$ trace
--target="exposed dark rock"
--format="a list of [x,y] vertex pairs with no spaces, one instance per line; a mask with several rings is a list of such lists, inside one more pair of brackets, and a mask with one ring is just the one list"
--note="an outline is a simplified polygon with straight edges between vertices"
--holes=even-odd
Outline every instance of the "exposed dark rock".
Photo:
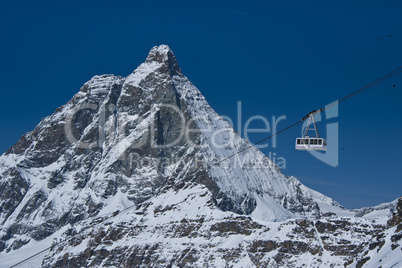
[[[42,263],[43,267],[184,267],[241,266],[240,259],[246,259],[258,267],[295,267],[306,253],[314,260],[312,267],[320,266],[325,250],[340,263],[362,265],[370,260],[366,255],[371,250],[378,251],[385,246],[386,226],[364,221],[357,223],[339,218],[332,212],[322,213],[319,202],[342,209],[335,201],[322,195],[317,198],[294,177],[285,177],[276,165],[254,148],[252,158],[261,158],[266,162],[260,175],[245,171],[256,168],[252,162],[238,169],[219,169],[219,161],[208,161],[210,157],[220,159],[249,147],[249,143],[240,138],[222,135],[222,140],[236,140],[233,145],[214,150],[211,144],[212,136],[203,133],[202,124],[195,120],[200,109],[206,128],[211,126],[234,133],[221,119],[211,118],[216,115],[196,88],[184,77],[173,52],[166,46],[152,48],[144,64],[126,78],[110,75],[95,76],[65,105],[57,109],[54,114],[43,119],[32,132],[26,134],[2,156],[0,163],[0,252],[19,249],[33,239],[40,242],[65,226],[71,226],[62,236],[61,242],[54,244]],[[397,249],[401,239],[402,198],[387,227],[397,226],[397,232],[391,236],[392,249]],[[271,225],[248,216],[259,206],[259,198],[268,202],[263,208],[272,212],[271,221],[293,219]],[[172,194],[165,202],[154,204],[165,193]],[[367,208],[356,213],[364,216],[375,208]],[[180,202],[175,202],[185,190],[188,195]],[[188,211],[184,211],[181,207],[190,204]],[[211,213],[202,214],[203,208]]]
[[[388,225],[391,226],[395,226],[401,223],[402,221],[402,197],[400,198],[399,198],[397,203],[396,210],[393,214],[393,217],[388,221]],[[399,226],[398,229],[400,229]]]
[[362,259],[357,262],[356,267],[357,268],[361,268],[366,262],[370,260],[370,257],[366,257]]

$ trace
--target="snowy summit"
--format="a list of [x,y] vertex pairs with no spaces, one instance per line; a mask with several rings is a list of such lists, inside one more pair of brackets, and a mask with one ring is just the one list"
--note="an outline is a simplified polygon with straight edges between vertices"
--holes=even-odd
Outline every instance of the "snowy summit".
[[[0,249],[1,267],[8,267],[44,249],[40,255],[21,264],[28,266],[61,267],[91,266],[102,267],[157,267],[164,266],[187,267],[201,266],[224,267],[291,267],[305,265],[312,267],[344,266],[355,267],[359,264],[400,263],[400,217],[401,209],[398,202],[359,211],[349,211],[332,199],[306,187],[294,177],[285,176],[275,164],[259,150],[253,147],[243,153],[238,153],[251,145],[236,133],[227,122],[212,109],[199,90],[184,76],[172,51],[166,44],[152,48],[146,60],[127,77],[108,75],[96,76],[82,86],[72,99],[38,124],[33,131],[27,133],[0,158]],[[232,155],[237,155],[222,165],[221,161]]]

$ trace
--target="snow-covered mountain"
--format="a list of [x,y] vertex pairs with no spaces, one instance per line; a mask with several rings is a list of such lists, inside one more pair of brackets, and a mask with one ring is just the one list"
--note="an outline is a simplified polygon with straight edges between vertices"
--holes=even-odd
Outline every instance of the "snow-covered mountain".
[[[366,257],[362,250],[373,238],[388,229],[387,220],[396,207],[396,202],[371,211],[386,211],[379,217],[353,217],[357,213],[366,215],[365,211],[348,211],[332,199],[306,187],[293,177],[286,177],[272,161],[254,147],[230,159],[226,159],[251,145],[240,137],[223,118],[214,112],[200,92],[183,74],[174,55],[167,45],[152,48],[145,62],[127,77],[108,75],[96,76],[86,83],[69,102],[41,121],[33,131],[26,134],[0,158],[0,255],[6,266],[34,251],[48,247],[54,237],[63,240],[40,256],[40,262],[45,267],[108,266],[231,266],[278,266],[310,263],[314,266],[349,263]],[[323,242],[324,234],[331,238]]]

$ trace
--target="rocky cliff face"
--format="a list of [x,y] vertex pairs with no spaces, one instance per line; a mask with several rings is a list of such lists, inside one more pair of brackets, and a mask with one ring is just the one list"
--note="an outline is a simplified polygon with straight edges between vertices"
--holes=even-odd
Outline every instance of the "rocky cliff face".
[[[216,264],[250,261],[254,263],[293,263],[295,247],[305,248],[303,254],[313,254],[315,263],[323,262],[326,252],[339,252],[334,247],[327,249],[319,234],[320,223],[312,219],[326,219],[324,225],[337,215],[354,215],[333,200],[302,185],[295,177],[285,177],[275,164],[254,147],[228,161],[220,161],[250,145],[237,135],[226,121],[216,114],[199,91],[183,74],[172,51],[164,44],[151,50],[145,62],[126,78],[109,75],[96,76],[86,83],[69,102],[41,121],[33,131],[26,134],[0,158],[0,253],[6,256],[52,237],[63,237],[63,242],[54,247],[44,261],[43,266],[100,266],[116,266],[118,262],[125,266],[148,265],[155,266],[173,264],[180,266],[208,263],[209,258]],[[282,231],[283,236],[275,237],[271,229],[289,225],[303,233],[296,244],[289,235],[294,231]],[[362,240],[350,242],[356,257],[371,236],[357,231]],[[232,248],[227,254],[223,247],[214,257],[209,252],[219,246],[228,242]],[[386,229],[372,223],[358,222],[370,226],[371,235]],[[307,217],[304,230],[294,218]],[[348,222],[335,226],[348,234]],[[243,243],[229,243],[235,238],[248,240]],[[200,241],[194,249],[192,240]],[[271,223],[291,219],[286,223]]]
[[165,267],[337,267],[379,267],[390,267],[401,262],[401,229],[389,228],[372,218],[348,218],[324,217],[319,220],[303,219],[292,219],[281,222],[268,222],[260,221],[248,216],[222,211],[214,206],[213,198],[208,189],[199,185],[189,187],[167,191],[131,211],[116,215],[97,219],[96,226],[79,231],[83,226],[78,225],[62,237],[62,241],[51,248],[50,252],[43,259],[42,266],[47,267]]

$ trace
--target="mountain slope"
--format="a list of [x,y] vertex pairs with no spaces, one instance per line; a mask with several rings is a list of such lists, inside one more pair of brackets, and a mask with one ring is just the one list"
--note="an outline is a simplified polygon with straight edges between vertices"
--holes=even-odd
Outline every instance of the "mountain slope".
[[[68,229],[64,236],[78,232],[96,217],[103,219],[127,208],[128,214],[118,218],[117,227],[120,221],[138,225],[144,218],[133,215],[150,215],[149,222],[156,220],[169,224],[172,216],[167,217],[168,222],[155,215],[171,210],[175,211],[175,198],[181,198],[180,204],[190,203],[176,211],[186,215],[190,213],[189,219],[196,221],[208,219],[208,225],[227,216],[240,221],[241,230],[250,215],[254,221],[274,222],[303,217],[320,219],[324,214],[354,215],[332,199],[306,187],[293,177],[286,177],[272,161],[254,147],[228,161],[219,162],[249,146],[223,119],[214,112],[200,92],[183,74],[174,55],[168,46],[162,45],[151,50],[145,62],[126,78],[110,75],[94,76],[67,104],[57,109],[54,114],[42,120],[34,130],[26,134],[0,158],[0,250],[6,255],[24,246],[50,237]],[[138,241],[148,238],[142,236],[156,231],[152,228],[141,234],[144,227],[138,230]],[[46,261],[46,265],[54,265],[60,261],[61,256],[55,255]],[[93,239],[97,232],[95,227],[87,235]]]
[[[126,78],[109,75],[96,76],[84,85],[71,101],[58,109],[53,115],[43,119],[34,131],[26,134],[0,158],[1,174],[1,195],[2,209],[0,219],[2,226],[3,241],[11,240],[11,235],[29,236],[35,239],[44,238],[62,226],[96,215],[101,211],[110,211],[107,205],[109,199],[119,199],[116,209],[143,202],[153,196],[159,188],[167,183],[176,184],[191,181],[196,181],[205,185],[212,191],[217,207],[243,214],[251,214],[258,203],[266,211],[263,216],[268,220],[281,220],[299,215],[319,215],[320,211],[312,197],[302,193],[301,184],[294,178],[286,178],[274,164],[258,150],[254,148],[236,158],[241,165],[235,162],[228,168],[210,165],[236,152],[249,144],[237,135],[224,120],[215,113],[195,86],[183,75],[171,50],[166,46],[152,48],[145,62]],[[247,167],[253,160],[265,164],[259,169]],[[29,240],[21,238],[16,245],[9,244],[13,249]],[[332,199],[324,198],[327,202],[337,205]],[[11,234],[9,229],[19,229]]]

